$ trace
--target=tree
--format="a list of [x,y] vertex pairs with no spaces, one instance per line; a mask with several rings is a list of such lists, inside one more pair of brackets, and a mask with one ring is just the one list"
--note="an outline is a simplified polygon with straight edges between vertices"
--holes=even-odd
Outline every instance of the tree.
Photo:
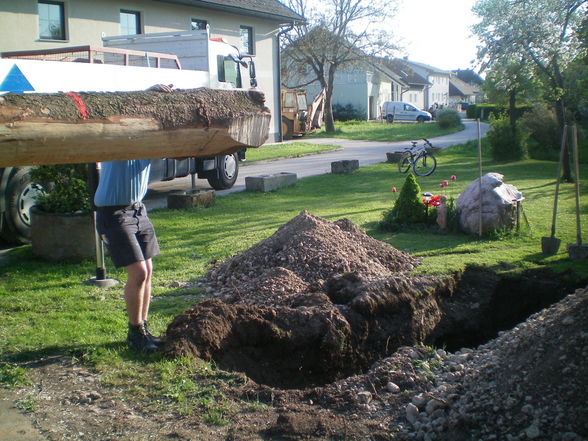
[[325,131],[334,132],[334,123],[332,109],[332,98],[335,75],[338,69],[353,66],[373,56],[389,55],[395,48],[391,34],[379,27],[395,13],[394,2],[383,3],[376,0],[328,0],[320,3],[320,9],[307,8],[307,0],[289,0],[288,5],[299,14],[307,18],[307,22],[294,28],[285,34],[283,53],[282,77],[286,80],[288,87],[301,87],[318,82],[325,91]]
[[580,32],[578,34],[582,44],[581,54],[577,57],[565,71],[565,94],[564,98],[567,106],[580,120],[588,121],[588,16],[583,21]]
[[535,83],[531,65],[523,60],[515,60],[512,59],[493,64],[490,70],[487,74],[484,82],[482,86],[487,97],[493,102],[501,104],[508,104],[509,108],[509,117],[511,130],[515,133],[516,127],[516,106],[517,102],[533,97],[537,84]]
[[[580,41],[576,32],[586,12],[588,0],[478,0],[472,10],[482,21],[472,27],[482,44],[478,57],[485,65],[490,66],[501,63],[514,57],[523,60],[527,60],[544,79],[544,84],[549,86],[549,97],[555,106],[559,125],[563,129],[566,116],[564,100],[564,70],[579,54],[581,47]],[[564,179],[572,180],[568,161],[565,160]]]

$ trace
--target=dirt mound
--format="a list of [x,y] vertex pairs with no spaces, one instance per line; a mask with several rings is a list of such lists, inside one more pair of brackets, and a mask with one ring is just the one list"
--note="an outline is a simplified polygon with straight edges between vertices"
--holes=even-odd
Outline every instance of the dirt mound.
[[218,300],[205,301],[175,318],[168,328],[165,352],[171,356],[192,355],[205,359],[214,359],[222,368],[244,372],[257,382],[284,387],[303,387],[330,382],[366,368],[375,360],[390,354],[401,345],[414,344],[429,335],[440,320],[439,297],[451,292],[453,288],[451,281],[428,277],[410,277],[405,273],[419,263],[412,256],[371,238],[347,220],[331,222],[303,212],[278,230],[274,235],[215,267],[208,276],[211,287],[224,298],[230,296],[229,303]]
[[370,237],[347,219],[331,222],[304,211],[276,231],[272,236],[260,242],[249,249],[219,264],[211,270],[206,279],[211,288],[215,290],[217,295],[233,295],[236,302],[270,304],[288,303],[288,293],[298,293],[308,290],[320,289],[324,281],[336,275],[351,273],[359,274],[364,279],[385,277],[395,273],[409,271],[418,265],[418,260],[388,244],[376,240]]

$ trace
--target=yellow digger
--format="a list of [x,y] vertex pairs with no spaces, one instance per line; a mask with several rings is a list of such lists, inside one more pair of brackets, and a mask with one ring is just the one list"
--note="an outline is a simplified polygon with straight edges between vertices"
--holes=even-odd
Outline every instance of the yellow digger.
[[320,128],[322,119],[324,96],[324,92],[319,93],[310,105],[307,104],[306,92],[304,90],[284,89],[281,92],[281,115],[282,139],[287,140],[296,137],[300,137],[316,128]]

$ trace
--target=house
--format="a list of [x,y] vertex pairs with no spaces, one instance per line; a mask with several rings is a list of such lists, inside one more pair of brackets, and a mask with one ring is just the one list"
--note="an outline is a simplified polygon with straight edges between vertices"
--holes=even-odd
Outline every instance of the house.
[[[339,69],[335,75],[332,99],[332,104],[344,106],[351,105],[368,120],[373,120],[381,117],[381,111],[384,102],[400,100],[402,93],[408,86],[399,75],[391,70],[378,58],[372,58],[367,61],[346,69]],[[317,82],[304,87],[310,99],[321,92],[321,87]]]
[[449,80],[451,75],[451,71],[445,71],[429,65],[403,59],[404,63],[414,71],[414,73],[426,79],[428,84],[424,90],[424,104],[422,108],[426,109],[436,105],[444,107],[448,106],[449,102]]
[[482,89],[482,85],[484,81],[482,77],[472,70],[470,69],[465,69],[463,70],[456,70],[452,71],[452,76],[453,78],[457,77],[460,81],[462,81],[468,85],[473,89],[475,96],[474,103],[480,103],[484,101],[484,93]]
[[455,76],[453,74],[450,78],[449,89],[449,105],[460,110],[469,104],[475,104],[479,89],[477,86],[469,84]]
[[396,73],[407,86],[403,91],[396,101],[403,101],[411,104],[420,109],[428,109],[425,105],[425,92],[431,85],[425,76],[422,75],[417,72],[403,59],[394,58],[396,59],[387,59],[383,61],[390,70]]
[[211,38],[223,38],[228,42],[240,48],[241,52],[252,55],[255,61],[259,87],[266,94],[266,103],[274,117],[270,131],[270,139],[278,140],[280,128],[279,32],[283,26],[304,21],[302,17],[276,0],[38,0],[0,1],[0,52],[59,48],[84,45],[103,46],[101,37],[200,29],[209,26]]

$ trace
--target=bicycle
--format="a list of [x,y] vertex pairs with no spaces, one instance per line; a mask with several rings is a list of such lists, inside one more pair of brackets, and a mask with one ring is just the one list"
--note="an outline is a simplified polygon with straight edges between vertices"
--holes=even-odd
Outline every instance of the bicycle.
[[412,146],[404,151],[398,162],[398,166],[399,172],[406,173],[411,167],[416,175],[421,176],[429,176],[435,171],[437,164],[436,158],[431,153],[427,152],[427,148],[431,148],[433,147],[429,140],[423,138],[424,142],[424,145],[420,147],[417,146],[417,141],[411,141]]

